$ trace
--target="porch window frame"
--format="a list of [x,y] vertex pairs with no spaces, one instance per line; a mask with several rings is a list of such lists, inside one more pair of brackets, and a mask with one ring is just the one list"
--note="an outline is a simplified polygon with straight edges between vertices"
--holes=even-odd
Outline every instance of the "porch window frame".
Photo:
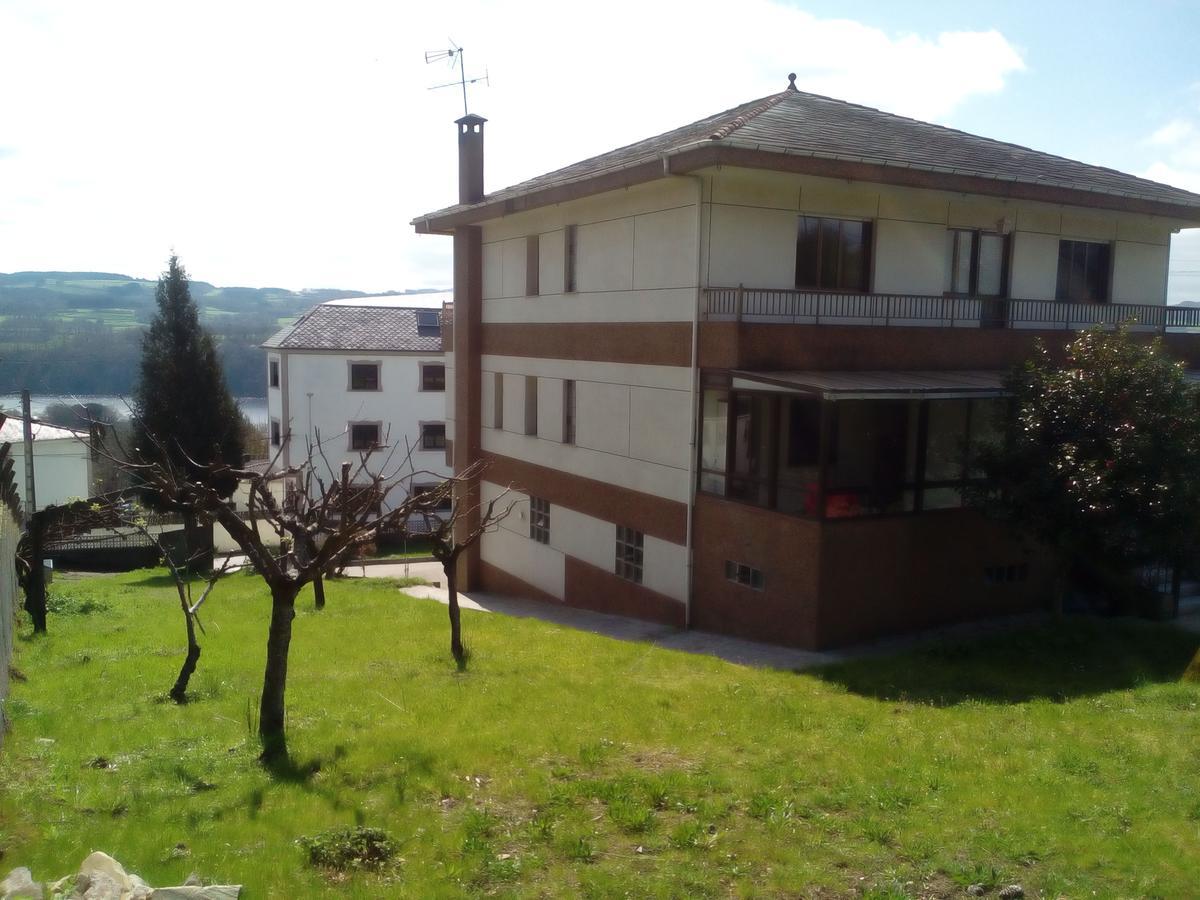
[[[833,439],[837,425],[838,404],[857,401],[831,399],[799,393],[733,389],[728,378],[702,378],[699,412],[702,416],[704,391],[723,391],[727,396],[725,458],[725,468],[721,470],[703,466],[703,441],[697,441],[696,492],[775,513],[819,522],[835,522],[961,511],[961,506],[925,509],[925,491],[946,488],[962,489],[985,482],[982,477],[971,475],[972,425],[977,403],[994,397],[976,397],[954,398],[968,400],[963,442],[958,459],[961,477],[956,479],[930,479],[927,475],[930,402],[938,402],[940,398],[898,398],[879,401],[889,403],[918,402],[913,478],[899,484],[900,491],[913,491],[912,509],[896,511],[864,511],[851,516],[829,516],[828,501],[831,492],[862,493],[875,489],[875,485],[831,484]],[[819,406],[819,423],[815,515],[778,510],[779,444],[782,402],[794,397],[815,399]],[[771,433],[767,474],[761,477],[739,476],[732,470],[733,443],[736,439],[736,398],[740,395],[764,396],[770,399]],[[767,486],[768,504],[760,504],[731,494],[730,482],[736,479]],[[720,492],[703,489],[705,474],[723,477],[724,489]]]

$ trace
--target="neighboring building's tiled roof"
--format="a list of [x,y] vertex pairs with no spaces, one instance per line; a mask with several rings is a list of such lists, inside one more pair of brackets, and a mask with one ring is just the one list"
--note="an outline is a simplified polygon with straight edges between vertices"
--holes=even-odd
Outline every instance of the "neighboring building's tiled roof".
[[428,333],[428,326],[418,326],[418,313],[433,314],[435,322],[440,321],[440,310],[416,307],[358,306],[322,304],[309,311],[293,324],[282,329],[262,344],[265,349],[280,349],[378,352],[395,351],[439,352],[443,349],[440,328],[436,334]]
[[413,220],[436,219],[549,189],[575,184],[660,160],[664,156],[702,148],[757,151],[789,157],[862,164],[882,171],[901,169],[1047,188],[1053,188],[1200,210],[1200,195],[1116,171],[862,106],[789,88],[779,93],[757,99],[693,123],[486,195],[479,204],[453,206]]
[[[31,425],[32,436],[35,442],[41,440],[76,439],[86,440],[89,432],[60,427],[51,425],[34,420]],[[0,443],[16,443],[23,442],[23,419],[16,417],[5,417],[5,413],[0,413]]]

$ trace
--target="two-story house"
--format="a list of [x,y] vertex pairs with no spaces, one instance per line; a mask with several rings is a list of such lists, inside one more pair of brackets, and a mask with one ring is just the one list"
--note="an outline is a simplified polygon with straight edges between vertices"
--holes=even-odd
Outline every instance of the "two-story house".
[[500,191],[483,192],[483,118],[459,119],[460,203],[414,220],[417,232],[454,235],[453,394],[448,425],[456,471],[483,459],[489,464],[478,488],[484,499],[510,484],[529,497],[522,516],[511,516],[463,565],[468,585],[801,646],[826,647],[905,628],[1024,609],[1042,603],[1050,574],[1041,553],[962,505],[962,485],[978,475],[971,451],[995,429],[1005,370],[1029,354],[1036,337],[1058,348],[1081,327],[1131,318],[1191,365],[1200,360],[1199,312],[1165,305],[1170,235],[1200,224],[1200,196],[1133,176],[796,90],[793,77],[786,90]]
[[[350,461],[356,471],[365,453],[368,471],[377,474],[412,469],[421,474],[405,487],[412,492],[435,484],[447,476],[445,407],[446,375],[441,322],[444,294],[424,294],[416,307],[413,296],[390,296],[329,302],[315,307],[261,345],[267,350],[268,452],[280,470],[312,464],[325,485],[336,483],[342,462]],[[393,491],[381,511],[391,509],[404,495]]]

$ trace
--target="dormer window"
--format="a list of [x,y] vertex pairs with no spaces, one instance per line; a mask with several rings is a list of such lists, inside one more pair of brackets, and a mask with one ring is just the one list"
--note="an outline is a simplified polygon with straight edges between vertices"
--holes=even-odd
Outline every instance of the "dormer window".
[[418,336],[428,336],[437,337],[441,335],[440,313],[436,310],[419,310],[416,315],[417,317],[417,332]]

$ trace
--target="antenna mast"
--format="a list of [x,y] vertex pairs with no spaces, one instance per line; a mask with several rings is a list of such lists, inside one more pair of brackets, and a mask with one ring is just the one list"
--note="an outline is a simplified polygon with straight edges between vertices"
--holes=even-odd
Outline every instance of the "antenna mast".
[[463,99],[464,115],[469,114],[467,94],[467,85],[482,82],[490,87],[489,75],[486,67],[484,76],[477,76],[469,79],[465,77],[464,49],[456,44],[453,40],[448,39],[449,49],[429,51],[425,51],[425,60],[426,64],[449,59],[450,68],[459,67],[459,79],[448,83],[433,86],[428,89],[433,90],[460,85]]

